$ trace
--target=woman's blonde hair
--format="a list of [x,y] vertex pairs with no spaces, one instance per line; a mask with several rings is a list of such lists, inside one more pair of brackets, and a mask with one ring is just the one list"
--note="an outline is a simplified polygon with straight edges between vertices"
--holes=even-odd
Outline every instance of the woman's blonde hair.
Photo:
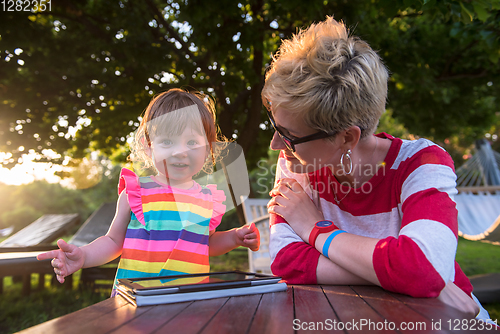
[[325,21],[311,25],[308,29],[300,31],[290,39],[283,41],[266,74],[266,79],[262,94],[263,103],[271,112],[280,106],[290,112],[300,115],[309,127],[331,133],[336,133],[352,126],[358,126],[362,129],[361,138],[375,132],[379,119],[385,110],[387,91],[388,72],[378,54],[365,42],[354,36],[350,36],[344,24],[336,21],[330,16]]
[[140,125],[135,134],[133,142],[131,144],[131,153],[128,160],[141,163],[143,168],[155,168],[150,152],[152,138],[158,135],[167,133],[175,136],[181,134],[188,124],[201,135],[205,135],[209,149],[208,158],[202,170],[207,173],[211,173],[214,164],[217,160],[221,149],[224,145],[216,145],[220,143],[226,143],[227,141],[219,132],[216,122],[215,106],[214,101],[210,97],[199,92],[191,92],[181,89],[174,88],[159,94],[153,98],[144,112]]

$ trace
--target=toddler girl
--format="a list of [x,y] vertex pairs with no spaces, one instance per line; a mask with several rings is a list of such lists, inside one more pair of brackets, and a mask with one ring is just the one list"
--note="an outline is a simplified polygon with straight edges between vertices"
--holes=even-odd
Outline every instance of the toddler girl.
[[255,251],[259,249],[260,238],[258,230],[253,224],[221,232],[215,231],[225,211],[225,194],[214,185],[201,186],[192,178],[203,170],[210,172],[217,154],[217,131],[214,106],[206,96],[177,89],[173,89],[156,96],[148,106],[132,144],[132,160],[139,161],[147,168],[154,169],[156,176],[139,177],[127,168],[122,170],[119,183],[119,197],[115,216],[107,234],[80,248],[60,240],[57,243],[60,249],[38,255],[39,260],[53,258],[52,263],[58,281],[62,283],[65,277],[82,268],[102,265],[121,255],[115,281],[119,278],[152,277],[157,276],[209,272],[209,257],[223,254],[239,246],[245,246]]

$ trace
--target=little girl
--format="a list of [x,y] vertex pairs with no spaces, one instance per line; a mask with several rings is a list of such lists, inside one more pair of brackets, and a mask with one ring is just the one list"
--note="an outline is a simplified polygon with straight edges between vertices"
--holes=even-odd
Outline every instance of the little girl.
[[239,246],[245,246],[255,251],[259,249],[260,238],[258,230],[253,224],[221,232],[215,231],[225,211],[225,194],[214,185],[201,186],[192,178],[202,170],[210,172],[216,154],[217,134],[214,106],[206,96],[177,89],[173,89],[156,96],[148,106],[132,144],[132,160],[141,161],[145,168],[151,167],[155,170],[156,176],[140,177],[128,169],[122,169],[119,184],[119,197],[115,216],[107,234],[80,248],[61,240],[57,242],[60,249],[38,255],[38,260],[53,258],[52,265],[58,281],[62,283],[65,277],[82,268],[102,265],[121,255],[115,281],[120,278],[149,277],[180,274],[209,272],[209,257],[223,254]]

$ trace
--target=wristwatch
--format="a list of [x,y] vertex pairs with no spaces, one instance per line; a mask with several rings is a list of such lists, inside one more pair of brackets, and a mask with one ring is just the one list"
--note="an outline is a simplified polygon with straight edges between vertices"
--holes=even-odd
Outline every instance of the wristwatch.
[[320,233],[325,233],[330,232],[339,228],[331,221],[327,220],[323,220],[315,223],[315,225],[309,236],[309,244],[314,247],[315,246],[315,242],[317,238]]

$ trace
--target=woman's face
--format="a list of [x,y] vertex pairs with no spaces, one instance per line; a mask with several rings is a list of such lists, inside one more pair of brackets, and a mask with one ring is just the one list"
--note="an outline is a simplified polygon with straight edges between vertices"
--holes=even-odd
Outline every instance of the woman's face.
[[[336,142],[326,139],[313,140],[295,145],[295,152],[290,151],[285,145],[278,133],[275,132],[270,144],[271,149],[276,150],[283,150],[286,160],[287,169],[295,173],[309,173],[329,165],[332,170],[334,167],[334,160],[338,163],[341,153]],[[317,131],[306,125],[302,118],[296,116],[283,108],[279,107],[274,112],[273,116],[277,126],[286,136],[295,139],[316,133]]]

